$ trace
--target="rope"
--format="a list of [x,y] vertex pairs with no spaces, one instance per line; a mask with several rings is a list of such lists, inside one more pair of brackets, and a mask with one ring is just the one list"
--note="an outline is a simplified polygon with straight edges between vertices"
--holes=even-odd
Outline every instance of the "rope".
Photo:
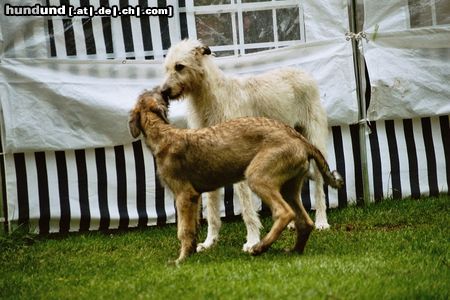
[[357,124],[362,125],[364,125],[365,129],[365,133],[366,135],[370,135],[372,133],[370,120],[367,118],[359,120]]
[[365,38],[366,42],[370,42],[369,41],[367,37],[367,34],[363,31],[356,33],[350,32],[350,31],[345,33],[346,39],[348,41],[353,39],[357,41],[358,42]]

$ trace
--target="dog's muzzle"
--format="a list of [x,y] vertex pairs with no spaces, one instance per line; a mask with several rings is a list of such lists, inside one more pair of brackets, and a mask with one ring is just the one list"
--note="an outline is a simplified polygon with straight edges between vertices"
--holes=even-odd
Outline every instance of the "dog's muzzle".
[[169,99],[171,95],[172,90],[171,89],[171,88],[167,86],[163,86],[162,90],[161,91],[162,96],[166,99]]

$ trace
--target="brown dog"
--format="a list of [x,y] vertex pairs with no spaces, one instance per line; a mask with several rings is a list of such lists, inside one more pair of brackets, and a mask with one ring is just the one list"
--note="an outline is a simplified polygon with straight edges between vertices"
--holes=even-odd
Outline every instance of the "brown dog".
[[129,128],[132,136],[136,138],[142,131],[146,142],[156,159],[160,179],[171,189],[175,196],[178,218],[178,237],[181,242],[181,251],[176,263],[181,261],[195,251],[198,222],[199,200],[201,193],[215,190],[223,186],[241,181],[246,179],[252,191],[260,197],[271,209],[274,221],[271,231],[249,251],[255,256],[267,250],[273,242],[277,240],[281,233],[290,221],[295,220],[297,239],[293,250],[302,253],[314,225],[304,208],[300,199],[300,192],[303,181],[308,174],[310,159],[315,161],[327,184],[335,188],[343,187],[343,180],[337,171],[330,172],[328,165],[319,150],[307,142],[305,138],[292,128],[280,122],[265,118],[241,118],[225,122],[215,126],[199,129],[180,129],[172,127],[167,120],[168,100],[162,97],[159,87],[150,91],[146,91],[140,95],[136,105],[130,114]]

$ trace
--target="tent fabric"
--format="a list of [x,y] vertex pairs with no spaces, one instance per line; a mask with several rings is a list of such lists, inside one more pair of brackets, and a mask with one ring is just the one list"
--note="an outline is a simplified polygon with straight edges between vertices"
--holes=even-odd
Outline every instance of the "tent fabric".
[[368,110],[368,116],[370,120],[407,118],[411,116],[417,116],[444,115],[450,113],[449,88],[450,76],[450,27],[432,30],[427,29],[421,30],[413,30],[401,32],[379,33],[375,40],[371,40],[364,49],[364,55],[366,59],[372,86],[372,93],[371,104]]
[[369,39],[362,43],[372,88],[371,102],[367,112],[369,120],[397,119],[449,114],[450,110],[450,40],[450,7],[446,1],[364,1],[364,31]]
[[[1,62],[0,67],[1,135],[5,166],[7,222],[29,223],[38,232],[59,232],[135,227],[176,222],[172,193],[159,184],[152,155],[142,142],[133,140],[127,129],[128,113],[139,92],[160,83],[164,78],[162,62],[171,44],[188,37],[210,40],[212,50],[217,53],[216,62],[223,71],[234,76],[246,76],[285,66],[301,68],[312,74],[319,84],[321,99],[329,118],[328,159],[331,169],[337,169],[344,177],[346,185],[340,192],[326,188],[327,207],[341,207],[362,201],[363,194],[361,146],[367,149],[370,195],[372,202],[385,197],[416,197],[448,192],[450,163],[449,134],[450,95],[449,84],[450,22],[438,12],[442,1],[433,1],[431,12],[424,20],[420,12],[428,10],[413,4],[418,1],[358,1],[358,16],[363,16],[363,30],[368,38],[357,42],[366,61],[371,88],[366,120],[359,120],[352,44],[345,36],[349,29],[348,1],[270,1],[254,3],[233,0],[207,5],[209,1],[146,1],[149,6],[173,5],[174,16],[130,17],[21,17],[0,15]],[[222,189],[222,216],[240,215],[239,201],[230,186]],[[103,5],[103,0],[57,0],[37,1],[25,0],[21,5]],[[169,118],[178,126],[186,126],[186,110],[184,101],[172,103]],[[314,182],[306,182],[301,198],[308,209],[314,209]],[[249,17],[259,31],[249,40],[244,17]],[[360,141],[359,124],[370,120],[365,145]],[[135,0],[121,1],[109,0],[108,5],[138,5],[144,2]],[[225,32],[201,26],[205,20],[224,26]],[[264,31],[269,23],[273,25],[273,33]],[[261,201],[255,197],[255,204],[262,209]]]
[[[72,149],[112,146],[132,142],[127,127],[128,114],[138,95],[143,89],[152,87],[163,81],[162,63],[133,60],[108,60],[56,59],[4,58],[1,65],[1,98],[3,110],[4,126],[3,146],[5,152],[18,152],[22,151]],[[285,66],[299,67],[311,73],[319,83],[323,103],[327,110],[330,125],[348,124],[357,122],[357,105],[353,72],[351,44],[343,39],[334,43],[314,43],[269,51],[240,58],[217,58],[217,63],[228,75],[249,75]],[[176,111],[172,110],[172,115],[179,116],[185,115],[185,111]],[[36,108],[30,111],[29,107]]]

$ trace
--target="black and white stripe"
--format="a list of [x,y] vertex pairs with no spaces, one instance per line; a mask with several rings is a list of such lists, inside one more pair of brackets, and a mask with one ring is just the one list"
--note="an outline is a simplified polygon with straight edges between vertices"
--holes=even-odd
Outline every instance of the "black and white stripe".
[[380,121],[372,123],[370,139],[370,150],[369,167],[371,178],[371,189],[373,196],[376,201],[386,197],[399,198],[410,197],[417,198],[424,195],[436,196],[441,192],[448,192],[448,171],[449,167],[448,152],[449,133],[448,116],[439,117]]
[[9,220],[19,223],[28,223],[39,232],[102,230],[171,223],[175,221],[175,209],[171,193],[163,188],[155,175],[155,166],[153,158],[147,147],[143,147],[141,140],[129,145],[106,148],[38,152],[34,153],[18,153],[5,156]]

